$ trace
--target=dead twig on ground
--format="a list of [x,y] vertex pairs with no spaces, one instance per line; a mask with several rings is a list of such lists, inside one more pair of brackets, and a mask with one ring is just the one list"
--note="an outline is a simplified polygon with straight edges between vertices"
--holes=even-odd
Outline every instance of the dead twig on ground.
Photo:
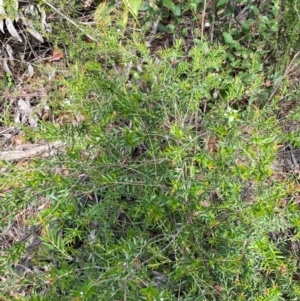
[[150,36],[148,40],[147,42],[146,40],[146,45],[149,49],[150,48],[152,43],[155,38],[161,18],[161,14],[160,13],[157,19],[154,23],[151,31]]
[[4,151],[0,152],[0,160],[9,161],[18,161],[26,159],[28,159],[41,156],[41,155],[45,156],[49,156],[55,154],[53,153],[57,153],[60,148],[64,146],[64,144],[61,140],[53,143],[47,143],[39,145],[34,145],[30,147],[30,149],[19,150],[13,151]]

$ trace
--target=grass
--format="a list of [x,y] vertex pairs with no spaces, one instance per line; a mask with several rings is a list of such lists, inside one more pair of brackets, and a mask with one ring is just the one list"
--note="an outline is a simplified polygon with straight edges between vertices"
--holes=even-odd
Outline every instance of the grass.
[[[71,48],[69,60],[72,76],[68,78],[58,77],[56,85],[64,89],[53,89],[50,96],[54,122],[41,122],[36,130],[24,128],[28,140],[66,141],[66,150],[48,159],[34,159],[27,166],[2,162],[3,176],[0,181],[2,209],[1,225],[7,238],[10,230],[19,222],[20,240],[24,231],[38,225],[37,234],[41,241],[36,249],[28,239],[11,245],[1,251],[0,274],[3,280],[0,297],[24,300],[255,300],[298,300],[300,295],[297,245],[299,232],[299,216],[297,200],[298,177],[275,169],[278,151],[283,143],[298,146],[297,131],[285,132],[282,125],[298,122],[299,110],[296,106],[280,119],[276,115],[282,109],[279,99],[286,97],[287,103],[299,94],[286,81],[269,101],[273,86],[265,85],[274,73],[266,73],[264,58],[249,48],[233,51],[230,45],[199,41],[186,53],[181,39],[177,39],[173,46],[153,54],[145,45],[143,35],[134,34],[126,38],[112,27],[98,45],[86,43],[79,36],[75,47]],[[246,51],[236,60],[241,50]]]

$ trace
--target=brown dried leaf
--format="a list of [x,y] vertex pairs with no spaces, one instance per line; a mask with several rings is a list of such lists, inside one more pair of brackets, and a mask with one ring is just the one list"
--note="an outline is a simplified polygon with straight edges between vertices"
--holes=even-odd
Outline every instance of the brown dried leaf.
[[206,151],[208,151],[210,153],[216,153],[218,150],[218,138],[210,136],[209,135],[206,139]]
[[11,138],[11,142],[15,145],[23,145],[25,141],[25,137],[21,135],[16,135],[18,136],[15,136]]
[[199,204],[204,207],[206,208],[210,206],[212,204],[208,201],[201,201]]
[[59,61],[62,57],[63,59],[64,55],[62,51],[59,49],[57,48],[53,50],[53,53],[51,59],[49,60],[50,62]]
[[221,293],[223,290],[221,286],[219,285],[215,285],[214,288],[218,293]]

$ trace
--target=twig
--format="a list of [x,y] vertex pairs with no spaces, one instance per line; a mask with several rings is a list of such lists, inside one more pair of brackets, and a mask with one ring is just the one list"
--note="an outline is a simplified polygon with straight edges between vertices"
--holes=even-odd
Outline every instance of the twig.
[[291,156],[291,158],[297,170],[298,168],[299,170],[299,165],[294,153],[293,149],[291,148],[293,147],[289,147],[290,152]]
[[[203,9],[202,15],[201,28],[201,40],[203,43],[204,28],[205,24],[205,20],[206,10],[207,2],[208,1],[204,0]],[[213,14],[214,16],[214,11]]]
[[63,142],[59,141],[58,141],[51,144],[35,145],[32,148],[24,150],[18,151],[6,151],[0,152],[0,160],[9,161],[17,161],[35,157],[42,155],[51,155],[55,152],[57,152],[57,149],[63,146],[64,144]]
[[7,128],[1,131],[0,130],[0,135],[2,135],[7,132],[15,130],[15,128],[13,127],[9,128]]
[[157,32],[161,17],[161,15],[160,13],[157,19],[154,23],[151,31],[150,36],[148,40],[147,42],[146,40],[146,45],[148,48],[151,47],[151,44],[153,41]]
[[280,79],[278,83],[275,86],[271,94],[266,103],[266,104],[269,103],[276,93],[282,82],[285,77],[287,77],[292,67],[292,65],[297,57],[300,53],[300,51],[298,51],[294,56],[293,58],[287,67],[283,75]]
[[95,42],[97,42],[97,40],[93,37],[90,35],[85,33],[83,29],[71,19],[65,15],[51,4],[48,2],[44,0],[43,1],[43,3],[50,7],[52,9],[58,14],[62,17],[64,18],[74,26],[82,32],[91,40]]

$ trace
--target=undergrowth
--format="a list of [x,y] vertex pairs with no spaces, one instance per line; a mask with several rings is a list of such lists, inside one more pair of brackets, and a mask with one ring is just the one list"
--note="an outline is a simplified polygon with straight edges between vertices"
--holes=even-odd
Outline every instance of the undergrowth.
[[[183,38],[175,39],[172,47],[152,52],[145,45],[145,36],[136,32],[124,39],[123,33],[111,27],[98,44],[87,43],[79,36],[75,47],[70,49],[71,77],[58,79],[57,85],[65,87],[63,99],[58,88],[52,90],[52,115],[57,116],[64,114],[81,117],[78,125],[41,122],[36,130],[24,129],[27,139],[64,140],[67,146],[65,152],[48,159],[34,160],[29,166],[1,164],[6,173],[0,182],[2,186],[1,202],[6,205],[2,212],[1,226],[6,232],[12,227],[21,208],[38,207],[42,201],[47,204],[33,216],[23,218],[22,222],[28,226],[37,226],[41,243],[35,249],[27,239],[2,250],[0,265],[1,285],[1,298],[12,297],[22,300],[286,300],[298,300],[300,295],[298,260],[299,213],[297,201],[298,183],[274,169],[278,150],[283,143],[297,144],[296,134],[283,132],[282,122],[276,113],[280,108],[279,100],[287,94],[288,82],[274,93],[274,86],[267,83],[284,75],[271,73],[270,65],[256,49],[235,43],[233,34],[224,35],[224,44],[198,38],[187,52]],[[298,121],[299,108],[295,107],[288,115]],[[290,96],[298,92],[289,90]]]

